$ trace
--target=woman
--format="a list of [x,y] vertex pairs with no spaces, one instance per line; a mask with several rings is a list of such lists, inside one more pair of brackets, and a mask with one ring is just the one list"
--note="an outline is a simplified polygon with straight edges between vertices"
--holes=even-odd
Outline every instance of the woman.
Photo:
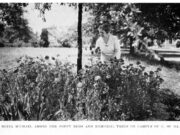
[[116,36],[114,36],[110,33],[110,29],[109,25],[105,24],[105,25],[100,26],[98,30],[99,30],[100,37],[97,39],[96,43],[95,52],[96,50],[96,53],[99,48],[101,52],[101,61],[102,63],[106,62],[110,62],[110,59],[117,58],[115,59],[120,59],[120,45],[118,40]]

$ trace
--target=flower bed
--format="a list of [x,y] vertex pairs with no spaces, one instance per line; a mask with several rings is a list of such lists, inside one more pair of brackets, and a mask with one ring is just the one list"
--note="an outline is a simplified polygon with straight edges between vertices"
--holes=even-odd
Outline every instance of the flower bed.
[[[179,120],[180,113],[179,110],[180,98],[171,91],[159,89],[163,79],[159,76],[160,68],[155,71],[146,72],[144,67],[138,62],[135,66],[134,64],[124,65],[124,60],[112,60],[111,65],[103,64],[99,62],[89,66],[85,66],[77,75],[74,71],[77,65],[69,63],[63,63],[54,57],[36,58],[29,57],[22,57],[18,60],[19,66],[12,71],[2,70],[0,76],[0,119],[3,120],[76,120],[100,120],[105,121],[114,120],[112,121],[121,120]],[[51,60],[51,62],[47,61]]]

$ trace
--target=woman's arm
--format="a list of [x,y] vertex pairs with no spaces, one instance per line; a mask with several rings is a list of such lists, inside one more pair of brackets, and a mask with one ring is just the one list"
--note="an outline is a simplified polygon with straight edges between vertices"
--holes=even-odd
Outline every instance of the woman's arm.
[[100,50],[100,42],[99,37],[96,42],[95,51],[95,53],[98,53]]
[[116,36],[115,38],[115,43],[114,56],[115,57],[118,59],[120,59],[121,53],[120,45],[118,40]]

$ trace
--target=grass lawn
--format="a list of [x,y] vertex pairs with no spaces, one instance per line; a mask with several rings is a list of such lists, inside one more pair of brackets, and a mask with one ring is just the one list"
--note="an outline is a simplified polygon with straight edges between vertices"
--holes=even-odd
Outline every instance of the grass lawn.
[[[44,57],[47,55],[51,57],[53,57],[60,56],[57,58],[59,58],[63,61],[68,61],[73,63],[77,63],[77,48],[0,48],[0,69],[10,69],[16,66],[17,66],[16,59],[22,56],[26,55],[34,57]],[[162,70],[160,74],[161,76],[164,80],[163,84],[160,86],[163,88],[168,88],[172,90],[176,93],[180,95],[180,71],[175,71],[177,70],[167,68],[163,66],[159,65],[150,64],[143,61],[141,61],[142,65],[144,65],[148,71],[150,70],[154,70],[159,67],[162,69]],[[97,59],[94,57],[92,57],[90,51],[83,50],[83,65],[88,64],[90,64],[89,58],[92,58]],[[126,64],[133,63],[131,64],[135,64],[138,60],[139,59],[132,59],[128,57],[123,56],[124,59]]]

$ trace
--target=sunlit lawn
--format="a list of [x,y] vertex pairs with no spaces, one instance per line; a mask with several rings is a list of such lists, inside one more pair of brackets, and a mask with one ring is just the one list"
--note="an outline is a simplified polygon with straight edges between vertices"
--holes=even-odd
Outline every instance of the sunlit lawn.
[[[47,54],[50,58],[53,57],[59,56],[58,58],[62,60],[63,61],[68,61],[73,63],[77,63],[77,48],[0,48],[0,69],[5,69],[9,70],[17,66],[16,59],[22,56],[26,55],[34,57],[45,57]],[[162,66],[152,65],[148,64],[144,62],[140,62],[146,67],[147,70],[154,70],[159,67],[163,69],[162,70],[160,74],[163,79],[164,79],[164,83],[160,86],[163,88],[168,88],[172,90],[180,95],[180,89],[179,91],[180,85],[180,72],[173,69],[170,69]],[[96,59],[95,58],[94,56],[91,56],[91,54],[89,50],[83,50],[83,65],[87,64],[91,64],[90,63],[89,57],[90,58]],[[126,64],[133,63],[134,65],[137,61],[138,60],[133,60],[126,57],[123,57],[125,61]]]

